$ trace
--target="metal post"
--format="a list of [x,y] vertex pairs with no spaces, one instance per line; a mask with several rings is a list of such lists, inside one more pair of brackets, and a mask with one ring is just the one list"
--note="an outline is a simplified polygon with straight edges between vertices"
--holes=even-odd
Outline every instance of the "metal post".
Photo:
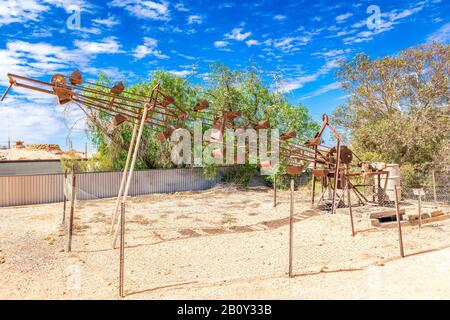
[[437,202],[436,185],[435,175],[435,171],[433,168],[432,173],[432,177],[433,189],[434,201],[436,206],[437,206]]
[[[315,193],[316,181],[314,174],[314,169],[318,168],[317,167],[317,146],[314,146],[314,159],[312,177],[312,189],[311,204],[311,208],[314,208],[315,197]],[[323,185],[322,183],[322,187],[323,189]]]
[[121,203],[120,222],[120,264],[119,285],[119,293],[120,297],[124,297],[124,269],[125,237],[125,203]]
[[289,277],[293,277],[293,268],[292,264],[293,256],[293,229],[294,209],[294,178],[295,177],[291,176],[290,187],[290,205],[289,234]]
[[135,144],[136,135],[138,127],[138,120],[136,120],[134,126],[127,157],[126,161],[121,180],[121,182],[118,195],[117,197],[116,204],[113,214],[112,220],[109,233],[112,233],[114,226],[116,222],[117,215],[120,204],[120,202],[125,184],[129,165],[131,157],[131,155],[133,152],[133,148]]
[[66,185],[67,174],[67,170],[65,170],[64,173],[64,178],[63,195],[63,213],[61,225],[65,226],[66,214],[67,199],[65,189],[66,189],[65,185]]
[[68,228],[67,248],[67,252],[71,252],[72,242],[73,229],[74,211],[74,206],[76,190],[76,183],[75,166],[76,165],[72,164],[72,171],[71,175],[72,179],[72,183],[71,202],[70,212]]
[[[146,104],[144,108],[138,134],[137,137],[132,159],[125,187],[125,190],[123,195],[122,202],[125,203],[127,198],[130,186],[135,164],[137,159],[139,148],[143,130],[149,109],[153,109],[156,104],[156,100],[157,96],[153,97],[153,93],[152,92],[151,102],[153,105]],[[119,227],[120,223],[116,224],[112,246],[114,249],[118,237]]]
[[398,194],[401,189],[399,186],[395,186],[395,199],[396,213],[396,217],[398,229],[399,245],[400,249],[400,253],[401,257],[404,257],[404,252],[402,234],[400,218],[400,214],[399,203]]
[[383,204],[383,200],[381,186],[381,176],[379,173],[377,176],[377,193],[378,203],[381,207]]
[[382,205],[385,205],[387,194],[387,187],[390,174],[389,171],[384,171],[386,172],[385,177],[384,185],[383,190],[383,201]]
[[122,200],[121,207],[121,213],[120,217],[119,222],[115,231],[112,245],[114,250],[120,225],[121,234],[120,249],[120,263],[119,286],[119,294],[122,298],[124,295],[124,262],[125,244],[124,240],[125,226],[125,209],[126,201],[128,194],[134,169],[138,154],[139,148],[140,143],[147,116],[148,111],[154,109],[156,105],[156,101],[158,94],[158,92],[154,90],[159,90],[159,83],[153,90],[150,99],[151,104],[145,104],[144,107],[137,137],[130,168],[127,179],[125,189]]
[[273,207],[276,207],[277,203],[277,187],[276,185],[277,181],[276,177],[277,179],[277,174],[274,174],[273,186],[274,190],[273,197],[274,195],[273,202]]
[[422,225],[421,210],[422,205],[421,201],[422,195],[421,189],[419,189],[418,202],[418,210],[419,220],[418,218],[419,223],[419,227],[420,229]]
[[337,148],[336,153],[337,151],[336,158],[336,164],[335,169],[334,184],[332,201],[332,212],[330,213],[335,214],[336,212],[336,206],[337,208],[336,197],[337,187],[339,175],[340,165],[340,138],[338,138],[337,141]]
[[350,178],[346,177],[346,185],[348,201],[349,213],[350,217],[351,225],[352,236],[354,237],[355,235],[354,223],[352,211],[351,195],[350,190],[350,186],[349,179]]
[[0,99],[0,101],[3,101],[4,99],[7,95],[11,88],[14,83],[15,82],[10,82],[9,86],[8,87]]

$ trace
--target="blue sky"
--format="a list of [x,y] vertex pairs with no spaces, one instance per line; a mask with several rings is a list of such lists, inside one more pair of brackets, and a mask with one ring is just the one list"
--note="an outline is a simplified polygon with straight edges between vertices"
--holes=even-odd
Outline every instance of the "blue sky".
[[[78,67],[87,78],[94,78],[102,70],[116,80],[125,80],[130,84],[149,77],[154,70],[166,70],[200,83],[212,62],[220,61],[233,68],[244,68],[252,64],[258,66],[271,86],[286,93],[291,102],[305,104],[318,121],[323,113],[329,113],[338,105],[345,101],[346,93],[340,90],[333,73],[339,59],[349,59],[356,54],[363,51],[374,57],[394,54],[400,50],[432,40],[449,43],[450,35],[450,2],[442,0],[404,1],[311,1],[291,0],[221,1],[166,1],[116,0],[111,1],[73,0],[0,0],[0,89],[5,91],[7,83],[6,72],[13,72],[46,80],[56,73],[69,73]],[[5,145],[9,135],[12,140],[23,140],[27,143],[58,143],[65,149],[68,134],[76,148],[82,148],[88,139],[83,132],[84,120],[81,111],[72,106],[58,106],[53,97],[21,90],[15,90],[0,106],[0,145]]]

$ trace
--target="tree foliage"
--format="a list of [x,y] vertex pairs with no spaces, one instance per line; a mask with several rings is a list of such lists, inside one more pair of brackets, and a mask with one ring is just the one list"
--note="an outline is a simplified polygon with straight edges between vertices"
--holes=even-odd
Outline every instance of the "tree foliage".
[[[305,106],[301,105],[295,106],[288,102],[286,98],[271,91],[269,85],[263,81],[262,75],[253,67],[246,70],[232,70],[220,64],[211,66],[211,70],[205,77],[205,84],[195,84],[185,79],[167,72],[159,71],[154,72],[150,80],[138,83],[128,87],[127,91],[146,96],[150,95],[151,88],[160,83],[162,91],[166,94],[172,96],[180,107],[185,110],[190,110],[200,99],[209,101],[211,111],[216,112],[241,110],[242,116],[234,120],[237,127],[250,128],[259,120],[267,119],[271,124],[272,128],[278,128],[282,131],[287,130],[296,130],[300,140],[310,136],[318,129],[318,125],[310,116]],[[133,124],[127,121],[112,131],[108,131],[107,124],[109,117],[93,110],[86,110],[90,125],[90,132],[93,143],[97,147],[100,164],[103,170],[119,170],[124,167]],[[138,169],[157,168],[165,168],[174,166],[170,161],[170,142],[161,143],[156,137],[159,129],[151,128],[145,128],[139,152]],[[102,74],[96,82],[110,87],[113,83]],[[207,167],[207,171],[213,174],[214,168]]]
[[450,46],[437,43],[431,43],[410,48],[400,52],[396,55],[374,60],[364,53],[355,56],[353,60],[342,64],[337,74],[343,89],[349,93],[349,99],[345,104],[337,108],[334,113],[334,121],[347,130],[350,134],[351,143],[355,150],[371,160],[399,163],[405,165],[409,174],[418,178],[431,166],[445,162],[450,163],[450,158],[447,147],[450,141],[450,110],[449,106]]

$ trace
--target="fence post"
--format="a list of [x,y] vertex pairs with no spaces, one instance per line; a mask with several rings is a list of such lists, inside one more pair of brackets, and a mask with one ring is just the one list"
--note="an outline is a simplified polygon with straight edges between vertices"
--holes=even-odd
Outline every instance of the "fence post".
[[353,217],[352,206],[351,198],[350,185],[349,177],[346,177],[346,185],[345,187],[347,190],[348,203],[350,220],[351,222],[351,227],[352,235],[354,238],[355,234],[354,223]]
[[64,170],[64,175],[63,192],[63,213],[61,225],[65,227],[66,213],[67,198],[66,195],[65,190],[66,192],[66,185],[67,173],[67,169]]
[[400,253],[401,257],[404,257],[404,252],[402,234],[400,218],[399,199],[398,194],[401,189],[400,187],[396,185],[395,188],[395,200],[396,212],[396,216],[398,231],[399,245],[400,249]]
[[273,197],[274,195],[273,202],[273,207],[276,207],[277,203],[277,188],[276,184],[277,182],[277,175],[276,173],[274,174],[273,185],[274,190]]
[[67,252],[71,252],[72,240],[73,230],[74,210],[74,206],[76,190],[76,182],[75,167],[75,163],[73,163],[72,165],[72,169],[71,176],[72,178],[71,203],[70,211],[68,228],[67,249]]
[[432,176],[433,192],[435,205],[437,206],[437,201],[436,186],[435,175],[435,171],[433,168],[432,172]]
[[289,230],[289,277],[293,277],[293,268],[292,264],[293,256],[293,229],[294,209],[294,176],[291,176],[290,185],[290,209]]
[[419,227],[420,229],[422,225],[421,210],[422,205],[421,204],[422,192],[421,192],[422,190],[419,191],[418,200],[418,207],[419,221],[418,219],[419,223]]

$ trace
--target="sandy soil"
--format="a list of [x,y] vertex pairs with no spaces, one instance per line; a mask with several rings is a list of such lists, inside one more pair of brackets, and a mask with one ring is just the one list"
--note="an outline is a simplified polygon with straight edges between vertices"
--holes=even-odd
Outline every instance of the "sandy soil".
[[[450,298],[450,237],[450,219],[427,224],[420,230],[416,227],[403,227],[406,258],[399,258],[397,229],[375,229],[364,216],[364,209],[355,212],[357,236],[351,237],[349,217],[343,208],[335,215],[311,213],[306,197],[296,193],[296,221],[294,229],[294,271],[297,276],[291,279],[286,276],[288,261],[288,234],[289,196],[287,191],[279,192],[279,205],[272,208],[272,191],[265,189],[240,190],[217,188],[208,191],[134,197],[130,199],[127,209],[125,284],[127,299],[214,299],[218,298],[247,299],[380,298]],[[77,202],[73,253],[64,252],[65,237],[61,227],[62,203],[0,209],[0,299],[24,298],[29,299],[117,299],[119,252],[111,249],[111,237],[108,233],[114,199]]]

